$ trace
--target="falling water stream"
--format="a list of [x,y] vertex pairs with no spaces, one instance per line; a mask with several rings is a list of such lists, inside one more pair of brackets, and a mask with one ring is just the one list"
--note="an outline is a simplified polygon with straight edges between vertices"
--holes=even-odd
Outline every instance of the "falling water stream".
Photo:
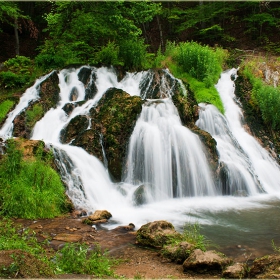
[[[280,170],[278,165],[250,134],[246,132],[242,125],[242,113],[240,107],[235,103],[234,84],[231,77],[236,74],[235,68],[222,74],[217,86],[225,108],[224,116],[213,106],[208,104],[200,104],[200,112],[197,124],[200,128],[209,132],[217,142],[219,157],[221,179],[218,183],[214,181],[207,162],[203,146],[198,137],[182,124],[171,98],[176,81],[166,69],[159,86],[161,93],[159,99],[149,99],[152,71],[145,71],[137,73],[129,73],[119,82],[113,69],[104,67],[98,68],[89,68],[95,78],[96,93],[93,98],[86,99],[85,87],[78,77],[80,69],[63,69],[59,74],[60,100],[55,108],[50,109],[35,126],[31,138],[42,140],[53,149],[60,166],[62,179],[67,183],[67,193],[77,207],[84,208],[90,212],[99,209],[106,209],[112,213],[113,217],[107,227],[112,228],[118,225],[133,223],[138,227],[147,222],[162,219],[170,221],[180,231],[186,223],[199,223],[202,227],[202,232],[214,243],[232,250],[249,250],[246,246],[256,248],[265,252],[271,250],[270,239],[280,240],[279,202],[280,186]],[[112,87],[120,88],[132,95],[141,96],[145,101],[129,142],[127,158],[122,182],[115,183],[111,181],[104,164],[81,148],[60,142],[60,133],[75,116],[80,115],[89,116],[89,110],[97,105],[107,89]],[[49,76],[38,79],[34,85],[24,93],[18,105],[10,114],[0,131],[0,137],[6,139],[12,136],[14,118],[27,107],[30,101],[39,99],[38,91],[40,83]],[[141,205],[135,205],[135,194],[140,190],[145,198]],[[76,105],[71,114],[66,113],[63,108],[68,102]],[[75,102],[70,95],[75,88]]]

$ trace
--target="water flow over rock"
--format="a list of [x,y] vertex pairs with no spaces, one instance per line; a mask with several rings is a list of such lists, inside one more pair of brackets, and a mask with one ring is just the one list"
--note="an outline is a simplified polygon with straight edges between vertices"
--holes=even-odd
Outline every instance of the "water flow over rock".
[[246,195],[253,195],[262,192],[272,193],[279,192],[280,186],[280,169],[277,163],[269,154],[243,127],[243,115],[241,109],[235,100],[236,98],[234,94],[235,87],[233,79],[237,73],[236,68],[223,73],[216,87],[219,92],[225,108],[225,116],[221,115],[213,105],[200,104],[199,119],[196,124],[202,129],[206,130],[214,137],[217,142],[217,146],[219,153],[219,158],[221,165],[220,175],[221,174],[223,193],[227,194]]
[[216,193],[204,152],[198,136],[194,134],[187,128],[182,125],[176,108],[170,99],[160,99],[158,100],[150,100],[143,106],[141,114],[137,122],[130,140],[127,160],[126,164],[127,168],[124,177],[126,182],[145,186],[145,191],[148,201],[154,201],[177,197],[215,195]]

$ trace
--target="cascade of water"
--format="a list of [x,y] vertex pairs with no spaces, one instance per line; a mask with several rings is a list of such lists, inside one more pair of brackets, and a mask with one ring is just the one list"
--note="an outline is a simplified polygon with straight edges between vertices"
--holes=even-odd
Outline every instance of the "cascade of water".
[[19,102],[13,111],[10,112],[7,118],[0,131],[0,137],[4,139],[7,139],[12,137],[13,127],[13,122],[15,117],[19,114],[28,106],[30,102],[39,99],[39,94],[40,84],[50,76],[53,72],[50,73],[36,80],[33,86],[27,89],[23,95],[21,97]]
[[266,150],[260,146],[256,139],[247,132],[242,125],[242,121],[243,117],[241,109],[235,101],[235,97],[234,93],[235,87],[232,77],[236,76],[237,70],[233,69],[223,73],[216,87],[222,99],[225,109],[225,117],[220,114],[213,106],[209,105],[201,104],[200,117],[197,123],[198,126],[207,131],[216,139],[220,157],[220,161],[226,164],[226,176],[228,181],[224,187],[233,189],[225,191],[231,194],[244,191],[248,194],[252,195],[262,191],[269,193],[279,192],[280,188],[280,169],[278,164],[272,158]]
[[126,172],[124,176],[125,182],[129,182],[138,185],[144,184],[148,200],[161,200],[176,197],[214,195],[216,194],[215,189],[203,149],[198,136],[194,134],[187,128],[182,125],[176,108],[170,99],[163,99],[161,100],[150,100],[143,106],[141,115],[137,121],[136,125],[130,140],[127,160],[126,164],[127,168]]

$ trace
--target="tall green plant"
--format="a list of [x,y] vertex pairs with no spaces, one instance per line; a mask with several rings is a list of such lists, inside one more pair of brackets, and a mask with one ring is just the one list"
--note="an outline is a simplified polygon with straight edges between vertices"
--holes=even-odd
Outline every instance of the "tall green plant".
[[66,211],[68,206],[64,188],[59,176],[40,155],[35,159],[23,160],[22,153],[16,145],[15,141],[10,140],[8,144],[7,152],[2,160],[0,164],[0,181],[1,213],[2,215],[10,217],[33,218],[51,218],[60,215]]

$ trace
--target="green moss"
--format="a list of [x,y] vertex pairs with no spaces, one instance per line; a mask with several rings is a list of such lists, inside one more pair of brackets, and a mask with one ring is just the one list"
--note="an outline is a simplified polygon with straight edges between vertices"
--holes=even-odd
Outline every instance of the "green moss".
[[43,106],[39,103],[35,104],[33,104],[35,105],[30,107],[25,111],[26,117],[26,124],[29,129],[31,129],[35,126],[36,122],[40,120],[44,115],[44,113]]
[[0,104],[0,123],[2,123],[8,113],[14,105],[15,102],[11,100],[6,100]]

